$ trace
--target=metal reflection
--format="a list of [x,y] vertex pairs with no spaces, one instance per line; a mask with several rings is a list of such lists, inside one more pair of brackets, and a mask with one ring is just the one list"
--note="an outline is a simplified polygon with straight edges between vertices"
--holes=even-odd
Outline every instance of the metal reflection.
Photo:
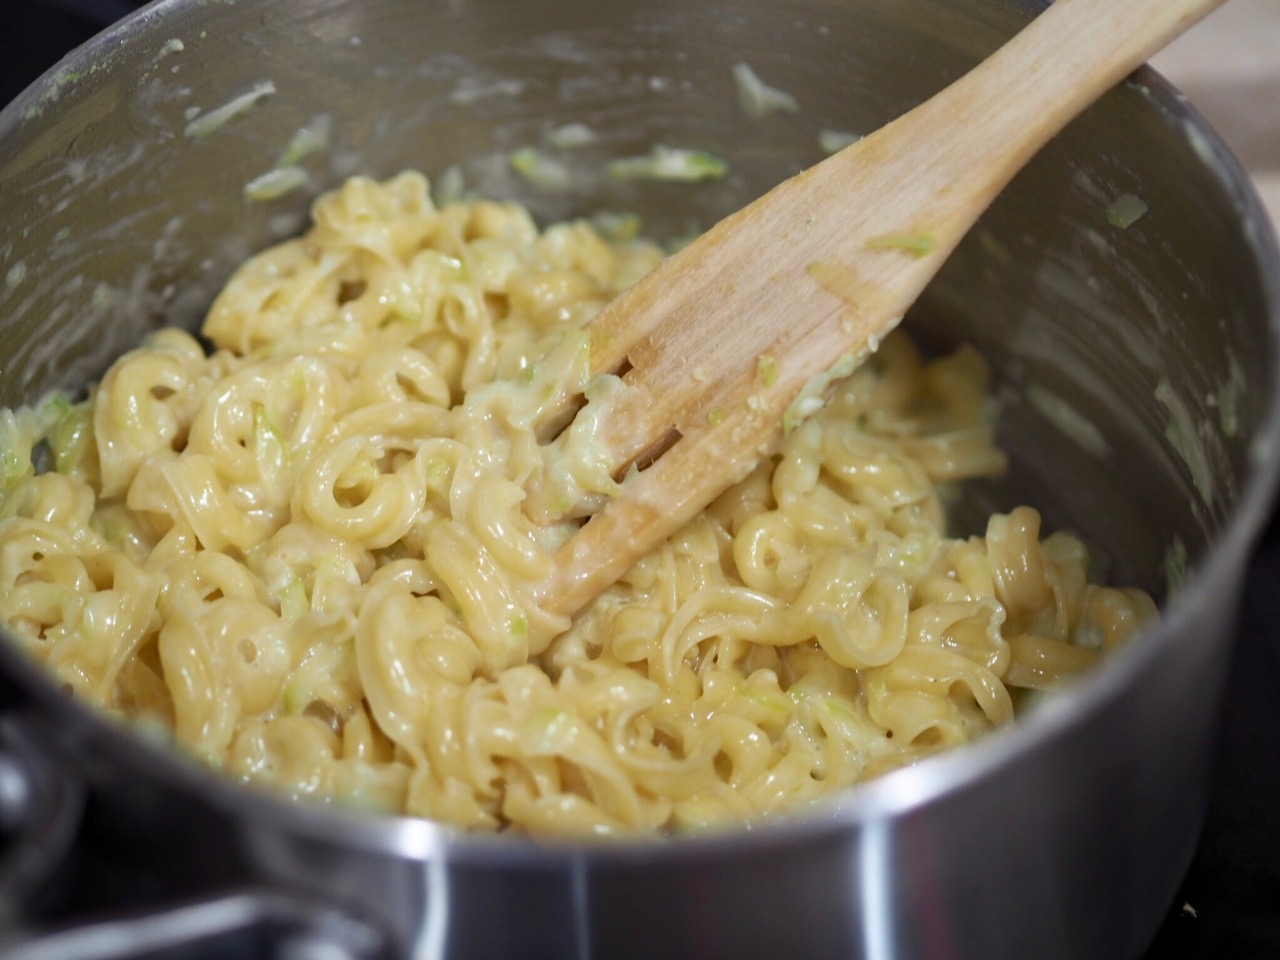
[[880,817],[868,822],[862,832],[856,863],[857,876],[856,881],[861,900],[860,927],[855,927],[855,935],[861,939],[863,956],[868,960],[894,960],[898,955],[894,922],[893,901],[895,867],[892,855],[894,844],[892,820]]
[[426,879],[426,887],[424,899],[424,923],[412,956],[421,960],[442,960],[446,955],[448,935],[448,920],[450,913],[450,884],[445,854],[437,833],[430,830],[425,841],[431,849],[427,851],[423,866]]

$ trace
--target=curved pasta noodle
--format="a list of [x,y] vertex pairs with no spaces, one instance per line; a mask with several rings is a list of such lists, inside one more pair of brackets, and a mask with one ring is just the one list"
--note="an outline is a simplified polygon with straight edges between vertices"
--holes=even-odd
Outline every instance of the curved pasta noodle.
[[[465,827],[570,835],[697,830],[786,811],[1011,722],[1025,692],[1058,686],[1137,633],[1157,612],[1144,592],[1089,584],[1085,546],[1067,533],[1041,538],[1040,515],[1027,506],[991,518],[984,537],[948,538],[938,486],[1004,468],[993,438],[988,368],[971,348],[930,360],[899,333],[841,387],[827,409],[791,433],[777,451],[571,621],[546,615],[536,602],[554,551],[619,483],[596,454],[591,425],[619,382],[589,375],[590,341],[581,326],[662,257],[651,243],[610,244],[582,221],[539,229],[521,206],[486,201],[435,207],[425,178],[411,172],[381,183],[358,177],[316,201],[310,232],[249,259],[214,301],[203,329],[212,353],[183,331],[165,330],[115,363],[85,401],[0,412],[5,459],[0,494],[0,612],[14,636],[70,690],[118,715],[163,724],[183,748],[236,777],[302,796],[436,818]],[[582,397],[586,405],[567,430],[556,411]]]

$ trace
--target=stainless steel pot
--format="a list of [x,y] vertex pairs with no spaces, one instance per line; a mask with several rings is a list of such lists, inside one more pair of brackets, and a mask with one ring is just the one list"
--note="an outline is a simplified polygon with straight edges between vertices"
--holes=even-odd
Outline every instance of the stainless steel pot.
[[[64,825],[88,789],[88,815],[131,855],[159,860],[225,894],[140,927],[108,927],[13,947],[15,957],[107,955],[144,929],[153,946],[178,930],[260,921],[327,936],[350,956],[1052,958],[1132,957],[1147,943],[1187,864],[1197,833],[1242,568],[1271,503],[1280,461],[1280,255],[1259,204],[1226,149],[1178,94],[1150,71],[1141,71],[1048,146],[1002,197],[930,289],[910,322],[924,339],[973,341],[993,359],[1001,378],[1002,432],[1016,464],[1006,479],[974,488],[957,507],[958,523],[1026,498],[1104,549],[1115,577],[1165,595],[1163,623],[1076,688],[975,747],[886,777],[794,822],[705,839],[595,846],[470,837],[430,823],[292,805],[221,780],[69,702],[7,643],[0,644],[7,717],[0,777],[20,785],[28,820]],[[195,323],[216,288],[245,255],[300,228],[310,197],[348,174],[460,168],[469,187],[520,198],[545,219],[607,208],[644,210],[649,231],[672,237],[710,222],[820,157],[819,130],[866,132],[922,99],[978,60],[1040,9],[1033,0],[614,0],[364,0],[159,0],[69,57],[0,115],[0,404],[28,403],[53,387],[76,389],[159,322]],[[706,148],[730,161],[732,175],[712,185],[614,184],[596,175],[606,158],[647,152],[653,144]],[[599,139],[568,158],[580,175],[573,190],[548,194],[510,175],[506,154],[574,121],[589,125]],[[276,168],[294,133],[326,117],[327,144],[301,161],[309,180],[275,199],[247,199],[245,185]],[[799,100],[801,110],[749,121],[737,110],[731,68],[740,61]],[[28,843],[23,860],[0,861],[0,884],[26,890],[37,873]],[[1129,193],[1147,208],[1133,224],[1115,201]]]

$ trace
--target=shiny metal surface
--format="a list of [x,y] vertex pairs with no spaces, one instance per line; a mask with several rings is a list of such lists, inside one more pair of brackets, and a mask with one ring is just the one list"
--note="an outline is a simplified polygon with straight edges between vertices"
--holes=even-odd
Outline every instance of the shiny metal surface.
[[[1026,496],[1106,550],[1115,576],[1161,592],[1179,543],[1195,571],[1167,604],[1161,627],[1076,689],[974,748],[889,776],[797,821],[724,837],[599,847],[463,837],[430,823],[295,806],[228,783],[100,721],[61,696],[7,645],[0,644],[5,689],[37,706],[127,847],[184,849],[215,886],[262,884],[374,923],[396,957],[644,957],[1087,958],[1135,956],[1148,941],[1194,845],[1242,565],[1272,499],[1279,455],[1280,255],[1245,179],[1212,133],[1156,75],[1143,71],[1066,131],[1017,179],[934,284],[909,323],[927,340],[974,340],[995,362],[1001,378],[1002,434],[1016,461],[1008,479],[981,486],[958,507],[960,523]],[[309,198],[349,173],[461,167],[471,188],[524,200],[544,219],[607,209],[641,209],[652,232],[673,237],[707,224],[819,157],[818,130],[868,131],[944,85],[1033,14],[1037,5],[1006,0],[730,0],[718,3],[497,0],[160,0],[73,55],[0,115],[0,402],[9,405],[82,384],[159,322],[192,323],[238,260],[301,226]],[[605,158],[646,152],[655,143],[711,149],[731,162],[732,176],[712,186],[616,185],[597,175]],[[582,177],[569,194],[543,195],[509,174],[505,154],[570,121],[590,124],[600,140],[569,158]],[[323,114],[332,125],[328,147],[304,160],[310,184],[271,202],[248,202],[244,185],[274,167],[296,131]],[[801,102],[801,112],[748,123],[736,110],[730,67],[741,60]],[[1124,230],[1108,221],[1108,207],[1125,192],[1143,198],[1148,213]],[[243,107],[205,135],[196,121],[231,103]]]

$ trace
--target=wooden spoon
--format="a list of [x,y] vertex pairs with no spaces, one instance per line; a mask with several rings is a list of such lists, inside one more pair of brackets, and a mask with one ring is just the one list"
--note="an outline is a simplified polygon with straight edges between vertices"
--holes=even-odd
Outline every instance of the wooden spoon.
[[724,220],[609,305],[591,324],[593,372],[622,372],[623,388],[607,408],[596,433],[617,472],[645,465],[557,551],[554,574],[538,597],[545,611],[573,614],[774,450],[788,428],[821,406],[834,382],[848,373],[893,328],[983,211],[1037,150],[1092,102],[1224,0],[1057,0],[1016,37],[967,75],[907,114],[786,182]]

